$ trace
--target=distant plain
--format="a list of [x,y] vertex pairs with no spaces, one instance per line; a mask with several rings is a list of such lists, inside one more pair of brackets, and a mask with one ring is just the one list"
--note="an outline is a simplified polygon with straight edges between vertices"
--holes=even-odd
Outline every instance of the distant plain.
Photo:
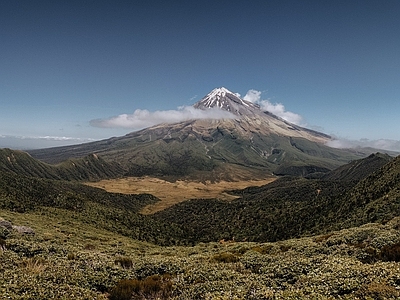
[[229,182],[228,181],[210,182],[202,182],[179,180],[172,182],[152,177],[144,176],[146,177],[130,177],[117,179],[103,180],[95,182],[89,182],[86,184],[94,187],[101,188],[109,192],[128,194],[142,194],[144,193],[151,194],[161,200],[157,203],[146,206],[141,211],[142,214],[152,214],[165,209],[181,202],[192,199],[209,199],[232,200],[238,197],[230,194],[226,191],[237,189],[242,189],[253,186],[261,186],[272,182],[276,179],[272,177],[260,180],[253,180]]

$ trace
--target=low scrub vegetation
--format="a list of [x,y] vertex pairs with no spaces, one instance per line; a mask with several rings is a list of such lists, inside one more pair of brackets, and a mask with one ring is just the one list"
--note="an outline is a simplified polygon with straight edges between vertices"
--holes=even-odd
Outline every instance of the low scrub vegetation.
[[378,258],[383,261],[391,261],[400,262],[400,244],[399,242],[392,245],[387,245],[382,248],[379,254],[379,256]]
[[133,266],[133,262],[131,258],[127,257],[120,257],[115,260],[115,264],[119,265],[124,268],[127,269],[132,268]]
[[133,299],[142,300],[153,299],[157,299],[161,300],[170,298],[172,290],[172,286],[171,277],[166,275],[161,276],[159,275],[154,275],[146,278],[142,280],[134,279],[125,279],[118,282],[115,287],[112,288],[109,297],[110,300],[129,300]]
[[0,295],[6,299],[170,299],[174,300],[209,299],[398,299],[400,295],[400,216],[400,158],[396,158],[383,168],[358,182],[329,181],[286,177],[275,181],[267,186],[250,188],[234,192],[239,198],[228,203],[216,200],[191,200],[153,216],[143,216],[138,212],[146,205],[154,203],[158,200],[150,195],[130,195],[114,194],[75,183],[49,180],[0,173]]
[[[6,238],[6,248],[0,251],[0,294],[7,299],[159,299],[187,300],[192,299],[386,299],[398,299],[400,288],[400,275],[398,265],[400,234],[398,230],[400,218],[395,218],[383,224],[373,223],[316,236],[265,243],[248,242],[200,243],[195,246],[177,246],[163,247],[135,240],[91,225],[74,218],[74,213],[63,209],[44,209],[40,212],[30,212],[20,213],[0,210],[0,215],[13,223],[32,227],[35,231],[35,236],[13,232]],[[96,244],[94,249],[86,250],[85,245]]]
[[221,253],[214,255],[212,259],[217,262],[230,263],[236,262],[240,259],[237,256],[231,253],[225,252],[226,253]]

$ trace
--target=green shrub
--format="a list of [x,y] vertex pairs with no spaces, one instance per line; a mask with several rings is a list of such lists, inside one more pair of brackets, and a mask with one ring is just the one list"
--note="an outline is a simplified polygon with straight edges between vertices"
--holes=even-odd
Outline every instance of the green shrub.
[[324,242],[330,238],[330,237],[334,235],[333,233],[329,233],[331,234],[321,235],[314,238],[314,242],[319,243]]
[[10,235],[10,231],[6,228],[2,226],[0,226],[0,238],[5,239]]
[[75,260],[76,258],[76,254],[71,252],[70,251],[67,255],[67,259],[70,260]]
[[282,252],[286,252],[291,249],[291,246],[287,245],[282,245],[281,244],[280,249]]
[[387,245],[383,247],[382,247],[381,251],[379,255],[379,259],[383,261],[391,261],[400,262],[400,243],[398,243],[391,245]]
[[218,262],[229,263],[237,262],[239,260],[237,256],[231,253],[227,252],[223,253],[217,254],[213,256],[213,260]]
[[267,254],[271,251],[272,247],[271,245],[268,245],[264,246],[256,246],[250,249],[261,254]]
[[131,258],[127,257],[120,257],[115,260],[115,264],[119,265],[125,269],[129,269],[133,267],[133,262]]
[[85,250],[93,250],[97,247],[95,245],[91,244],[86,244],[84,247]]
[[5,250],[6,248],[6,241],[4,239],[0,237],[0,249]]
[[399,291],[395,288],[384,283],[371,282],[371,283],[362,286],[355,294],[358,298],[359,299],[375,299],[377,300],[392,299],[399,296]]
[[130,300],[132,297],[134,291],[137,287],[138,285],[137,280],[129,280],[125,279],[118,282],[116,286],[111,290],[109,297],[110,300]]
[[111,291],[109,297],[110,300],[122,300],[139,299],[143,300],[148,299],[167,299],[170,297],[172,290],[172,286],[171,277],[168,275],[159,276],[161,275],[154,275],[142,280],[133,279],[129,280],[127,279],[119,281],[115,287]]

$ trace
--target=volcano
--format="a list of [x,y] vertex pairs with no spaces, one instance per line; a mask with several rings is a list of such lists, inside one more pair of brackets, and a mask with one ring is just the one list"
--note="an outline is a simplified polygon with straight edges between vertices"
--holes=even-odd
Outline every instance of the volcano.
[[[320,143],[325,143],[332,138],[328,135],[307,129],[288,122],[267,111],[262,111],[259,106],[251,102],[242,99],[235,94],[223,87],[213,90],[201,100],[193,105],[195,108],[205,110],[215,108],[225,110],[235,115],[234,121],[229,123],[236,123],[236,126],[242,135],[246,135],[245,132],[250,132],[254,134],[268,135],[273,134],[289,137],[298,137],[303,138]],[[227,122],[227,120],[222,120],[222,122]]]
[[[332,138],[328,135],[295,125],[267,111],[263,111],[258,105],[240,98],[237,94],[223,87],[213,90],[192,106],[197,110],[207,111],[214,112],[212,118],[191,119],[172,124],[160,124],[130,133],[124,136],[78,145],[29,151],[33,157],[49,163],[58,163],[67,159],[83,157],[92,154],[96,154],[108,162],[120,165],[125,171],[123,176],[152,176],[175,179],[182,178],[201,180],[235,180],[264,178],[273,175],[319,175],[329,171],[352,160],[367,156],[367,153],[330,148],[324,144]],[[215,119],[215,110],[224,111],[223,118]]]

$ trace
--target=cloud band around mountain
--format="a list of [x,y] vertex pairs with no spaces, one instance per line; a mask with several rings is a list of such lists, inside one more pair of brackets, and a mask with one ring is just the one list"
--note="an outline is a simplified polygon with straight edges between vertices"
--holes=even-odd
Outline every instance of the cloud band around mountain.
[[[174,110],[156,111],[152,112],[148,110],[137,109],[131,114],[123,114],[108,118],[91,120],[90,124],[95,127],[104,128],[124,128],[133,130],[137,130],[163,123],[175,123],[195,119],[212,119],[235,118],[236,116],[226,111],[216,108],[206,110],[196,109],[191,106],[184,106]],[[262,100],[261,97],[262,92],[252,89],[246,93],[243,99],[259,105],[262,110],[270,112],[291,123],[302,126],[306,126],[301,115],[288,111],[282,103],[271,103],[268,99]],[[334,148],[345,148],[368,147],[385,150],[394,151],[400,151],[400,141],[383,139],[377,140],[372,140],[362,139],[358,141],[338,138],[334,138],[333,140],[328,142],[327,145]]]
[[139,109],[135,110],[133,114],[123,114],[105,119],[99,119],[91,120],[90,123],[92,126],[104,128],[119,128],[140,129],[163,123],[174,123],[194,119],[228,119],[235,118],[235,116],[229,112],[216,108],[206,110],[196,109],[190,106],[184,106],[175,110],[157,111],[151,112],[147,110],[143,110]]
[[367,147],[377,149],[381,149],[383,150],[399,152],[400,150],[400,141],[387,139],[370,140],[368,139],[352,140],[339,138],[335,138],[332,140],[327,142],[326,145],[333,148],[343,148],[341,149],[350,148],[356,148],[360,147],[362,148]]
[[[163,123],[175,123],[192,119],[212,119],[235,118],[233,114],[216,108],[205,110],[196,109],[191,106],[185,106],[174,110],[156,111],[152,112],[148,110],[137,109],[131,114],[123,114],[103,119],[95,119],[90,121],[90,124],[95,127],[106,128],[116,128],[139,129],[144,128]],[[268,111],[287,121],[297,125],[302,125],[303,118],[297,114],[286,110],[283,104],[278,103],[274,104],[267,100],[261,100],[261,92],[253,89],[247,92],[243,99],[255,103],[259,105],[262,110]]]

